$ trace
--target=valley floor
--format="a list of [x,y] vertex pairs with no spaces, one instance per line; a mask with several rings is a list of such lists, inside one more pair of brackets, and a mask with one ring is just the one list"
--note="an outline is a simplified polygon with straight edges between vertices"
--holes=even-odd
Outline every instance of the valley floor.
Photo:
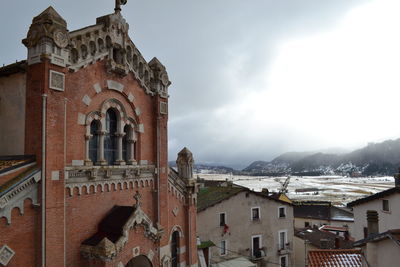
[[[360,198],[386,190],[394,186],[394,177],[357,177],[357,178],[337,176],[327,176],[309,177],[291,176],[286,195],[287,194],[290,199],[295,200],[308,200],[329,201],[336,205],[346,205],[347,203]],[[203,179],[210,180],[226,180],[231,181],[235,184],[247,187],[256,191],[260,191],[265,187],[271,192],[278,192],[284,183],[287,177],[248,176],[240,176],[225,174],[194,174]]]

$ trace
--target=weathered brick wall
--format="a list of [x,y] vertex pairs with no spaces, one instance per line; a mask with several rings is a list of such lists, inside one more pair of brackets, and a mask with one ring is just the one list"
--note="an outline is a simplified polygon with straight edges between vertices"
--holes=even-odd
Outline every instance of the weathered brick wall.
[[37,267],[36,260],[40,256],[38,249],[40,247],[39,236],[40,223],[39,212],[32,206],[32,202],[29,198],[24,201],[24,214],[21,215],[19,208],[12,209],[11,224],[7,226],[5,217],[0,218],[0,247],[6,243],[15,253],[15,254],[7,266],[8,267]]
[[[76,190],[71,198],[67,192],[66,206],[67,206],[66,222],[67,250],[67,266],[85,266],[86,260],[82,260],[79,250],[82,242],[96,233],[100,222],[110,211],[115,205],[126,206],[132,206],[135,202],[133,197],[137,190],[142,196],[142,209],[154,221],[151,215],[153,208],[152,193],[152,184],[144,185],[144,187],[139,184],[132,187],[121,189],[118,185],[116,189],[114,186],[107,188],[101,193],[100,186],[95,194],[93,186],[87,192],[87,189],[82,190],[82,194],[79,196]],[[135,246],[141,246],[138,240],[142,240],[142,234],[134,234],[130,236],[130,240],[136,240]],[[132,251],[127,245],[122,254],[126,253],[132,257]]]
[[[168,193],[168,165],[167,146],[168,142],[167,125],[168,116],[159,114],[159,102],[168,100],[146,94],[131,73],[123,77],[118,76],[106,71],[105,61],[100,61],[72,73],[64,68],[56,67],[44,59],[44,63],[29,66],[27,76],[27,93],[25,154],[35,154],[39,165],[41,165],[42,95],[46,93],[46,171],[46,254],[47,266],[63,266],[65,260],[68,266],[86,266],[87,262],[83,260],[79,252],[81,242],[96,232],[98,224],[114,205],[131,205],[135,202],[132,197],[138,188],[121,189],[98,190],[95,194],[93,188],[79,195],[75,191],[72,197],[65,191],[64,166],[71,166],[73,161],[82,161],[86,158],[85,151],[85,136],[87,129],[78,118],[93,111],[98,111],[105,100],[113,98],[122,103],[128,116],[134,119],[136,123],[144,125],[144,133],[137,133],[136,161],[144,160],[151,164],[157,164],[157,145],[159,146],[160,180],[160,198],[159,209],[161,226],[165,228],[165,233],[159,245],[142,238],[143,233],[137,233],[117,258],[125,264],[132,256],[132,247],[142,245],[145,252],[151,249],[155,252],[157,246],[163,247],[169,245],[172,226],[179,225],[185,233],[179,245],[187,248],[180,258],[180,262],[189,262],[189,250],[192,254],[190,260],[192,264],[196,262],[195,225],[195,211],[173,196]],[[152,187],[157,188],[157,182],[155,178],[154,185],[138,189],[142,196],[143,208],[155,224],[157,220],[157,196]],[[65,73],[65,92],[48,89],[49,69]],[[108,79],[124,85],[123,92],[108,89],[107,84]],[[189,228],[188,213],[191,212],[191,236],[187,234]],[[178,206],[180,211],[177,216],[173,215],[172,210]],[[101,86],[99,94],[94,88],[95,83]],[[54,172],[58,172],[59,180],[52,179]],[[129,93],[135,97],[132,103],[128,98]],[[152,262],[158,262],[158,252]],[[82,100],[85,96],[89,98],[90,102]],[[94,261],[93,266],[103,266]],[[37,252],[40,259],[40,245]],[[136,114],[136,109],[140,109],[140,114]],[[157,123],[159,132],[157,136]]]

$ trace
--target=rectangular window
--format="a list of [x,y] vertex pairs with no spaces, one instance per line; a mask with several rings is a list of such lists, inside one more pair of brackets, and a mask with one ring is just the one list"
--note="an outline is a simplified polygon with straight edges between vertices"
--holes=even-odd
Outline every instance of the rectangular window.
[[288,261],[287,256],[281,256],[280,259],[280,267],[287,267],[288,265]]
[[252,256],[256,258],[260,258],[262,256],[261,253],[261,235],[257,235],[259,236],[252,236]]
[[286,235],[286,230],[282,231],[279,231],[279,249],[285,249],[286,247],[287,240]]
[[222,240],[220,243],[220,255],[223,256],[227,254],[227,242],[226,240]]
[[306,228],[310,227],[310,223],[306,221],[304,225],[305,229]]
[[251,211],[252,220],[259,220],[260,218],[260,208],[258,207],[254,208],[252,208]]
[[279,218],[285,218],[286,216],[286,208],[284,207],[279,207]]
[[390,211],[389,204],[389,200],[384,200],[386,199],[382,200],[382,210],[385,211]]
[[224,213],[220,213],[219,216],[219,225],[221,226],[225,226],[226,222],[226,214]]

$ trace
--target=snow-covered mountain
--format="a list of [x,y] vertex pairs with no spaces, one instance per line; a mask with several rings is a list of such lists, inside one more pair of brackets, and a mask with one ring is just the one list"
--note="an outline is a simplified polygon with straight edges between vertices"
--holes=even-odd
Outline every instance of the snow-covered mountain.
[[286,174],[315,175],[334,174],[358,176],[362,175],[366,176],[375,175],[392,175],[397,172],[398,167],[400,167],[400,139],[389,140],[379,143],[371,143],[364,147],[348,153],[342,153],[338,154],[317,152],[291,152],[282,154],[270,162],[262,161],[255,161],[243,170],[244,173],[251,174],[281,175]]

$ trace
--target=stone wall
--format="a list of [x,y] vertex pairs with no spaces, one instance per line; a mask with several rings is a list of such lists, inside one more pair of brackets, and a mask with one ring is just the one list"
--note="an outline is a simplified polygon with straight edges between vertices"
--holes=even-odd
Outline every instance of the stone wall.
[[24,155],[25,118],[25,100],[26,78],[26,73],[16,73],[9,76],[0,77],[0,123],[1,127],[0,136],[0,156],[9,155]]

